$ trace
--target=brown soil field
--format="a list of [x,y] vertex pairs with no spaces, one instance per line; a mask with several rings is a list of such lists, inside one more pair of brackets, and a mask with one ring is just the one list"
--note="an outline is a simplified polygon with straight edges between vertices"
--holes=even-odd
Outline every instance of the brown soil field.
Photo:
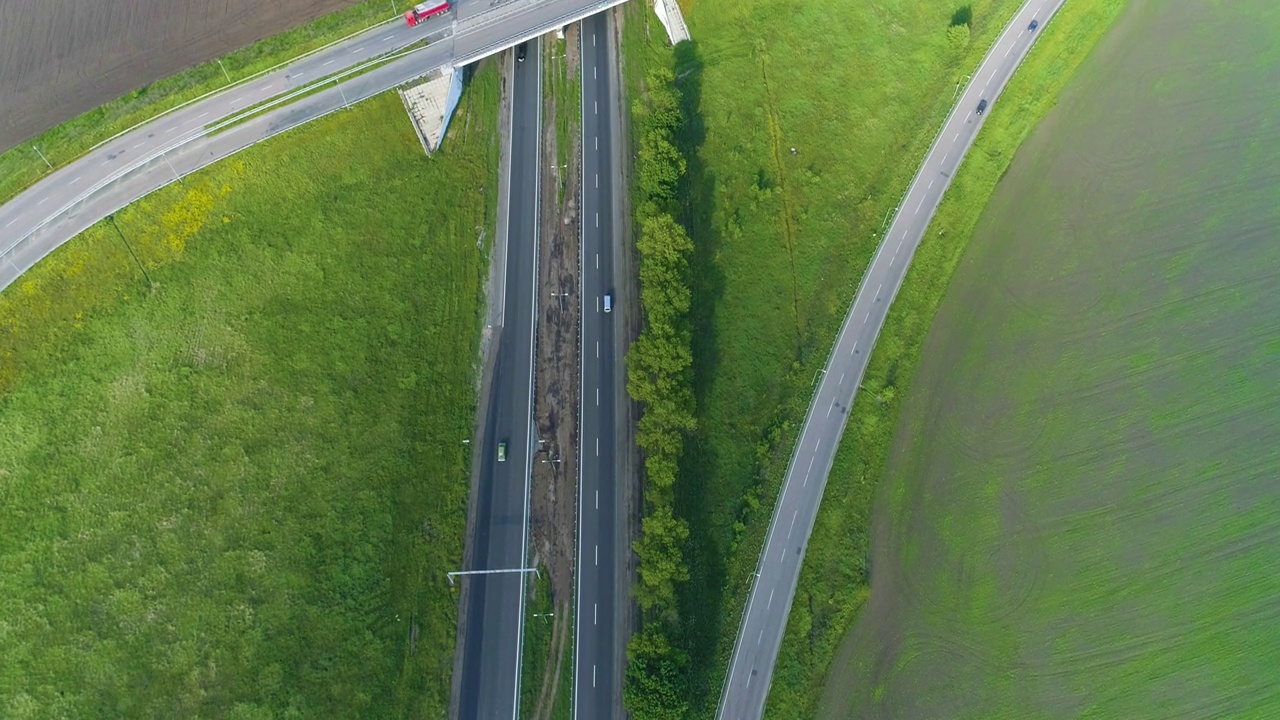
[[305,23],[321,15],[355,5],[359,0],[199,0],[6,0],[0,4],[0,153],[39,133],[149,83]]

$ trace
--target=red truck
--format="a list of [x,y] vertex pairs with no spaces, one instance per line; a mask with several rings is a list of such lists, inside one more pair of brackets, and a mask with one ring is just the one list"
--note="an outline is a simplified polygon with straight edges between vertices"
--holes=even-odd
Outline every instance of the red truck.
[[436,0],[419,4],[405,13],[405,19],[408,26],[413,27],[430,18],[447,12],[451,6],[449,0]]

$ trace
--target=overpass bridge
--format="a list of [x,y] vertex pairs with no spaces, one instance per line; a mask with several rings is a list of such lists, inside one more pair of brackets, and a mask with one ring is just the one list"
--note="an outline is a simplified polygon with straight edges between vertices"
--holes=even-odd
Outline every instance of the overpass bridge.
[[[0,207],[0,291],[52,251],[108,215],[170,183],[270,137],[443,68],[459,68],[616,5],[625,0],[460,0],[452,12],[410,29],[400,16],[271,70],[178,107],[100,144],[78,160],[53,172]],[[246,109],[318,87],[322,90],[264,110],[248,119],[228,120]],[[426,47],[410,47],[428,39]]]

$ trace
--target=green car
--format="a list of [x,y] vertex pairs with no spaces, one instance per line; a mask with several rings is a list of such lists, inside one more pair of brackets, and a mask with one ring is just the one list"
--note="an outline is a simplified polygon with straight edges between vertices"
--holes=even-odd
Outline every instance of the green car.
[[498,447],[497,453],[499,462],[505,462],[506,458],[506,441],[502,442],[499,442]]

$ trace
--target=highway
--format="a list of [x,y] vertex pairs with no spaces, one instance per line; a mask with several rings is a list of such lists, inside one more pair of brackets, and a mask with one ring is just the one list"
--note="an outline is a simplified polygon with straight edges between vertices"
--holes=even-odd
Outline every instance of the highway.
[[[616,191],[620,184],[617,132],[619,127],[616,66],[611,60],[611,40],[607,13],[599,13],[581,23],[582,91],[582,123],[581,308],[581,401],[579,457],[578,542],[573,697],[575,720],[604,720],[621,717],[621,688],[627,638],[624,632],[628,602],[619,589],[626,563],[625,519],[618,461],[626,451],[619,429],[618,412],[626,408],[623,333],[615,332],[626,305],[617,294],[615,248],[620,246],[621,217]],[[604,312],[604,295],[612,294],[613,312]]]
[[[478,0],[463,0],[454,11],[411,29],[399,18],[249,81],[232,86],[159,117],[97,147],[73,163],[50,174],[0,208],[0,291],[58,246],[107,215],[183,176],[272,136],[379,93],[444,66],[461,66],[619,3],[623,0],[510,0],[496,5]],[[431,44],[390,63],[211,135],[206,128],[241,110],[430,37]]]
[[[775,508],[730,661],[717,716],[721,720],[759,720],[762,715],[805,552],[829,472],[856,393],[878,335],[915,252],[950,181],[980,129],[984,116],[975,113],[980,100],[987,100],[986,114],[1001,112],[998,95],[1063,0],[1028,0],[1019,10],[979,66],[938,135],[902,201],[862,281],[830,355],[801,432]],[[1040,25],[1034,32],[1027,29],[1034,18]]]
[[[513,62],[510,146],[505,214],[505,293],[501,327],[495,329],[495,361],[482,432],[478,481],[472,499],[474,523],[468,555],[471,570],[519,569],[527,566],[529,495],[532,457],[536,441],[532,428],[534,324],[536,309],[541,93],[541,53],[533,40],[525,62]],[[465,621],[459,637],[462,647],[460,691],[457,704],[460,720],[487,720],[518,717],[521,650],[526,576],[521,572],[464,577]],[[506,442],[505,462],[498,462],[498,443]]]

